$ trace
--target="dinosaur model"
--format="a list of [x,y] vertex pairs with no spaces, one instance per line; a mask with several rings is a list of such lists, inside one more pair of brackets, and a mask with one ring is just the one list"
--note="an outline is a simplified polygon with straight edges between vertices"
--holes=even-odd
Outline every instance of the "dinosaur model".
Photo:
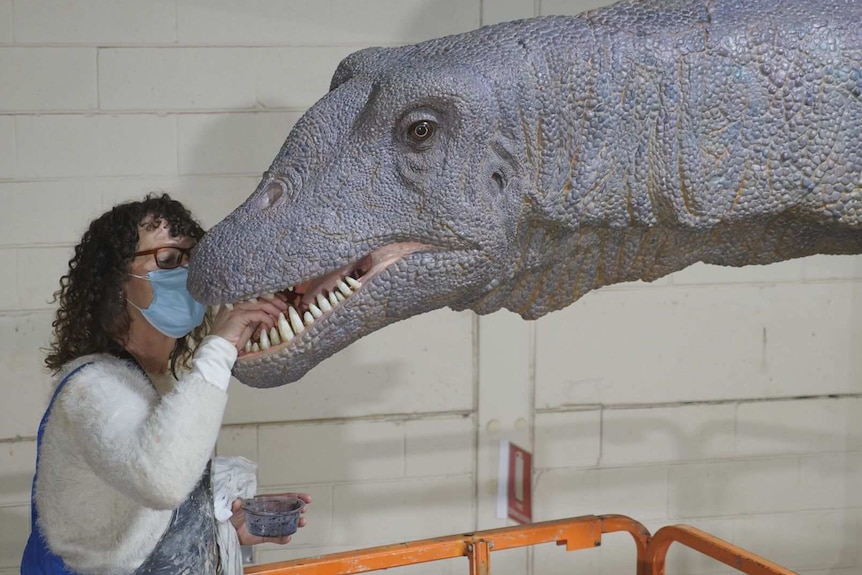
[[734,266],[762,264],[819,253],[857,254],[862,246],[862,0],[627,0],[573,17],[550,16],[504,23],[403,47],[364,49],[345,58],[334,73],[330,90],[300,118],[251,197],[208,233],[194,252],[188,287],[205,304],[224,304],[275,292],[293,307],[274,330],[257,338],[236,363],[235,376],[252,387],[272,387],[295,381],[328,356],[388,324],[444,306],[486,314],[505,307],[530,320],[562,308],[600,286],[633,280],[653,280],[697,262]]

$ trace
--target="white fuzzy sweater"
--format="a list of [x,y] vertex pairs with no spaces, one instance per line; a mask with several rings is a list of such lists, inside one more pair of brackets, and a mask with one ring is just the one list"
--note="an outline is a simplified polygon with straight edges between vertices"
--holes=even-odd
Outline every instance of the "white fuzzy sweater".
[[72,377],[58,395],[47,422],[41,446],[36,495],[40,528],[53,552],[61,556],[68,566],[83,575],[131,574],[151,552],[167,527],[174,509],[180,505],[199,480],[215,446],[226,403],[230,371],[238,353],[224,338],[209,336],[196,349],[191,371],[177,380],[154,381],[159,391],[133,364],[107,355],[91,355],[71,361],[58,376],[57,382],[78,366],[92,361]]

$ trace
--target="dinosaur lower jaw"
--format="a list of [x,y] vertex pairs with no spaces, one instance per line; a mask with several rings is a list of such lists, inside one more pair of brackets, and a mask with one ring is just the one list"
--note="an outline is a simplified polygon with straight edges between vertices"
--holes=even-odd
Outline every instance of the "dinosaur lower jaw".
[[286,288],[273,294],[288,305],[287,313],[281,313],[274,328],[256,332],[238,356],[241,361],[283,352],[297,342],[317,323],[336,320],[341,309],[367,284],[389,266],[408,255],[418,251],[428,250],[432,246],[415,242],[401,242],[387,245],[346,266],[326,274]]

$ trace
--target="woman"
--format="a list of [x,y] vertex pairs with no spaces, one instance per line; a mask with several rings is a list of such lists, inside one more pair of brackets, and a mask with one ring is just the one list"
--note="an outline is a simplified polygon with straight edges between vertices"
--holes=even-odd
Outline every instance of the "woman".
[[[193,300],[186,288],[188,254],[205,232],[185,208],[166,194],[119,205],[93,221],[77,247],[56,297],[60,300],[46,364],[55,375],[57,387],[39,429],[36,473],[33,486],[31,533],[22,562],[22,573],[128,574],[185,573],[208,575],[220,572],[209,465],[223,416],[232,365],[255,329],[270,329],[287,304],[276,298],[264,298],[220,309],[207,333],[204,306]],[[236,500],[232,519],[242,545],[265,541],[248,533]],[[265,540],[286,543],[288,538]]]

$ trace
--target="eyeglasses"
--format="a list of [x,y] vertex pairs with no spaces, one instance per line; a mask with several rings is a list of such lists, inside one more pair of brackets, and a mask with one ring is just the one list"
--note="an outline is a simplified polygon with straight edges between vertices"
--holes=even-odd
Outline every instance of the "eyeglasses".
[[152,254],[159,269],[173,269],[181,265],[189,256],[193,248],[183,248],[175,246],[164,246],[153,249],[141,251],[134,254],[135,257],[148,255]]

